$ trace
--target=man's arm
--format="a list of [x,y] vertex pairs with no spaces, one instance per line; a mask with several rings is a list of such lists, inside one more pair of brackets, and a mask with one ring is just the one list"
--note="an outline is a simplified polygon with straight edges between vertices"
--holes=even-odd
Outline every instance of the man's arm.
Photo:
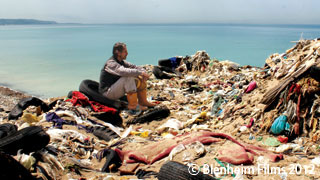
[[135,65],[127,61],[124,61],[125,66],[130,67],[128,68],[138,69],[138,70],[146,72],[144,68],[140,66]]
[[124,61],[124,62],[126,65],[128,67],[137,69],[143,73],[140,74],[142,78],[144,81],[148,80],[150,76],[149,76],[144,68],[140,66],[137,66],[127,61]]
[[112,74],[120,76],[130,76],[137,77],[143,73],[145,71],[135,68],[125,67],[121,65],[115,61],[114,60],[110,60],[106,63],[105,67],[105,71],[106,71]]

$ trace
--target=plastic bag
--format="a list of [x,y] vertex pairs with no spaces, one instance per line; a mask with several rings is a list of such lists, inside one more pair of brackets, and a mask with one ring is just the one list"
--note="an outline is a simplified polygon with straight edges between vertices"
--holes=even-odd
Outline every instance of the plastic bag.
[[281,134],[285,129],[290,129],[290,125],[287,122],[288,119],[286,115],[280,115],[273,123],[271,127],[270,132],[277,135],[277,134]]

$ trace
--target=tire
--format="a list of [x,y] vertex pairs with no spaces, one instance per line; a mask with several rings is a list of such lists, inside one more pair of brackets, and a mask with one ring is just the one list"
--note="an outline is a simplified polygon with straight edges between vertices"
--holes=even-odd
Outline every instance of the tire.
[[133,119],[133,120],[127,122],[127,124],[131,124],[142,123],[149,122],[157,120],[160,120],[165,118],[169,116],[170,114],[170,110],[166,107],[161,107],[157,108],[151,109],[150,110],[145,112],[145,113],[138,117]]
[[35,106],[41,106],[41,109],[45,112],[49,111],[50,110],[48,105],[41,100],[35,97],[27,97],[29,98],[25,98],[19,101],[15,106],[10,112],[8,118],[10,120],[14,119],[18,119],[23,113],[23,109],[24,110],[30,106],[32,105]]
[[12,134],[1,139],[0,140],[0,151],[13,155],[16,155],[18,150],[21,149],[23,153],[28,153],[33,152],[39,150],[43,148],[48,144],[50,140],[50,136],[39,126],[31,126],[18,131]]
[[27,169],[12,157],[11,156],[6,154],[0,153],[0,179],[3,180],[35,180],[35,179]]
[[79,91],[84,94],[91,100],[98,102],[104,105],[113,107],[117,109],[123,109],[126,107],[126,103],[122,101],[119,101],[111,100],[105,97],[101,94],[99,92],[99,83],[95,81],[91,80],[83,80],[80,85],[79,87]]
[[189,173],[189,167],[187,166],[174,161],[170,161],[166,163],[160,168],[160,170],[158,174],[158,179],[161,180],[216,180],[216,178],[210,176],[202,173],[203,172],[199,172],[197,175],[193,175]]
[[10,135],[16,132],[17,130],[17,126],[13,124],[7,123],[3,124],[1,124],[0,127],[0,139]]
[[136,172],[136,174],[135,174],[138,178],[139,179],[144,179],[151,178],[151,176],[153,176],[157,177],[158,173],[157,173],[153,171],[146,171],[142,169],[138,169]]

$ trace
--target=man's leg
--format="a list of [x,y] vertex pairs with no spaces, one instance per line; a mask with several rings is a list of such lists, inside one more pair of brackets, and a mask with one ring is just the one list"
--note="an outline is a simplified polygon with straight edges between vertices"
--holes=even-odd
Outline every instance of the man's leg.
[[147,97],[147,89],[146,91],[147,85],[145,80],[144,82],[141,78],[137,78],[139,79],[135,79],[139,81],[139,83],[135,82],[140,86],[137,86],[137,91],[139,103],[140,107],[141,106],[153,107],[157,105],[156,104],[148,102]]
[[116,100],[122,97],[126,94],[127,94],[128,104],[128,109],[136,109],[136,108],[138,104],[136,83],[135,82],[135,78],[133,77],[121,77],[118,81],[111,86],[103,95],[109,99]]
[[122,97],[127,93],[129,93],[136,92],[137,90],[135,82],[135,78],[133,77],[121,77],[118,81],[111,86],[107,91],[102,94],[109,99],[116,100]]

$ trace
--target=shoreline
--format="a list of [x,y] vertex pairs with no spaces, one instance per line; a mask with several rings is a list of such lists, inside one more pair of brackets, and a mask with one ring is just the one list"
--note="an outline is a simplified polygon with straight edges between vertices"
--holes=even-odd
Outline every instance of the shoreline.
[[0,86],[0,108],[2,108],[6,111],[10,111],[21,99],[26,97],[30,97],[32,95],[27,94],[27,93],[15,90],[5,86],[4,87],[2,83]]

